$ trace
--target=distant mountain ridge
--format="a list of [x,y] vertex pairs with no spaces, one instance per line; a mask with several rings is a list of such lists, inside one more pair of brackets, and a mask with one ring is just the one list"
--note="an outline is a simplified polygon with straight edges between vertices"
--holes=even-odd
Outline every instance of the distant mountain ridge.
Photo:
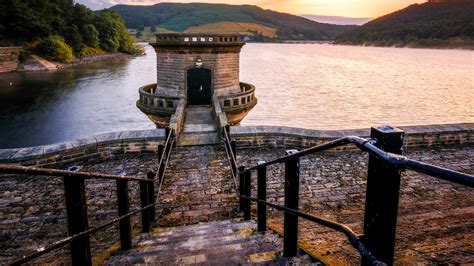
[[343,33],[336,38],[336,43],[356,45],[395,46],[430,47],[455,47],[474,48],[474,0],[432,0],[426,3],[410,5],[406,8],[390,14],[378,18],[362,26]]
[[364,18],[337,16],[313,15],[314,14],[302,14],[298,16],[300,16],[317,22],[324,23],[339,25],[362,25],[372,20],[372,18]]
[[[257,6],[247,5],[211,4],[203,3],[161,3],[150,6],[141,6],[117,5],[110,8],[110,9],[119,13],[122,17],[127,27],[135,29],[142,29],[146,27],[157,27],[164,31],[184,32],[189,29],[214,30],[222,29],[227,31],[236,29],[235,31],[244,32],[244,35],[250,35],[265,39],[282,40],[332,40],[338,35],[357,26],[345,26],[320,23],[294,15],[269,10],[265,10]],[[266,32],[275,32],[274,36],[266,35],[258,29],[266,29]]]

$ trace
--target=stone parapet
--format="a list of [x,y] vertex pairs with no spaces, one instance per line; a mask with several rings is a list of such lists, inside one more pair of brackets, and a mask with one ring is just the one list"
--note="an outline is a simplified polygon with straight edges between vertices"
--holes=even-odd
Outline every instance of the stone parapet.
[[[237,148],[307,148],[346,136],[351,136],[369,137],[370,133],[370,129],[342,130],[314,130],[298,128],[271,126],[236,126],[231,128],[231,137],[236,140]],[[429,147],[459,145],[470,145],[474,143],[474,123],[465,123],[461,124],[428,125],[416,126],[404,126],[398,127],[406,132],[405,145],[405,149],[420,147]],[[355,150],[358,148],[353,145],[347,145],[334,150]]]
[[165,138],[165,129],[157,129],[155,130],[127,131],[102,134],[93,136],[89,138],[76,140],[53,144],[40,146],[11,149],[0,149],[0,163],[14,163],[26,166],[57,167],[63,167],[71,164],[95,161],[103,159],[110,159],[118,155],[142,153],[157,153],[158,145],[163,143]]
[[18,68],[19,60],[19,55],[21,48],[22,47],[0,47],[0,73],[2,73],[14,71]]

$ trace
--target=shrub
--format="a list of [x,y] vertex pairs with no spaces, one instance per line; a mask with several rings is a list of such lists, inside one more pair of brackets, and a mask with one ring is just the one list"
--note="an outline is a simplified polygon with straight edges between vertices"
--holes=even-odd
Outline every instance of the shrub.
[[85,47],[83,48],[82,48],[78,55],[79,57],[83,57],[97,55],[102,54],[105,52],[99,48]]
[[48,36],[48,37],[40,40],[36,46],[35,51],[39,54],[51,60],[56,61],[63,62],[67,63],[72,61],[74,58],[73,49],[63,41],[65,40],[59,36]]

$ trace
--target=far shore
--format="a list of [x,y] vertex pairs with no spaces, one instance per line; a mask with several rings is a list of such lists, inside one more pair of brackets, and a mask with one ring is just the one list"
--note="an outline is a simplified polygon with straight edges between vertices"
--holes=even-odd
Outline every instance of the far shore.
[[75,66],[98,62],[109,61],[118,61],[133,58],[134,56],[129,54],[121,53],[118,52],[114,53],[105,53],[103,54],[84,57],[74,59],[71,63],[65,63],[50,61],[43,58],[35,55],[25,61],[19,63],[18,68],[15,70],[18,72],[23,72],[46,71],[51,71],[58,70]]

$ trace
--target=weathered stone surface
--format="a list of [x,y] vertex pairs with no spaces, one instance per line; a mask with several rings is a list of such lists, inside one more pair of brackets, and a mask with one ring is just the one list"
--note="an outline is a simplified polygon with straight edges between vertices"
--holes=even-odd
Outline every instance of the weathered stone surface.
[[282,239],[270,232],[258,233],[251,229],[256,227],[255,222],[240,222],[233,220],[228,220],[217,222],[205,223],[196,225],[167,228],[157,228],[152,234],[143,234],[133,242],[134,250],[127,252],[119,252],[103,263],[107,265],[114,265],[146,263],[164,265],[185,265],[194,264],[217,265],[249,265],[253,264],[266,265],[321,265],[312,262],[309,256],[303,255],[290,259],[283,259],[279,253],[283,246]]
[[[474,262],[472,251],[474,247],[473,243],[474,199],[472,189],[459,185],[413,172],[408,171],[403,174],[402,178],[396,246],[396,261],[403,264],[462,263],[468,264]],[[362,234],[368,156],[359,152],[327,152],[322,154],[308,156],[301,159],[300,186],[300,208],[309,213],[349,225],[357,233]],[[329,229],[301,219],[299,231],[302,247],[326,264],[358,264],[359,256],[343,235]],[[474,175],[474,145],[469,145],[464,147],[454,148],[413,149],[403,154],[410,158]],[[284,204],[284,164],[268,167],[267,174],[268,182],[267,198],[272,203]],[[285,149],[258,149],[254,150],[237,150],[239,164],[253,165],[262,160],[270,160],[284,155]],[[272,228],[282,231],[282,215],[275,211],[271,220]],[[252,187],[257,186],[255,173],[252,180]],[[256,196],[254,188],[252,194]]]
[[[370,129],[350,130],[313,130],[296,128],[273,126],[236,126],[231,128],[231,135],[236,141],[239,148],[278,148],[289,147],[306,148],[339,138],[346,136],[351,136],[368,137],[370,133]],[[470,144],[474,143],[474,123],[466,123],[464,124],[430,125],[422,126],[404,126],[398,127],[406,132],[405,149],[409,149],[417,147],[433,147]],[[350,145],[334,149],[338,151],[343,150],[358,150],[354,145]]]

